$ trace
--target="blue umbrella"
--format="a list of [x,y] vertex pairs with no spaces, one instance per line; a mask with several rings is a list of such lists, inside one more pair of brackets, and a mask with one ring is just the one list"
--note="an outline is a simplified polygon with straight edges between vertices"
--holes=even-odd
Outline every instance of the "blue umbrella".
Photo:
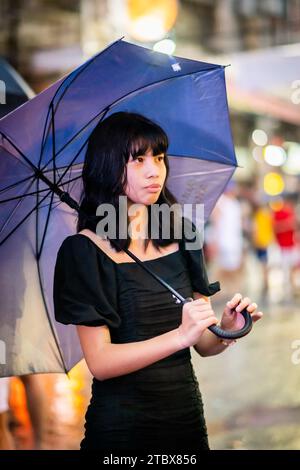
[[[169,152],[170,170],[167,186],[180,203],[203,203],[205,221],[237,166],[231,134],[225,85],[224,66],[170,56],[118,40],[78,68],[26,103],[0,121],[0,211],[1,216],[0,239],[1,339],[6,342],[7,363],[1,366],[4,375],[16,375],[28,373],[68,371],[82,358],[75,328],[55,323],[52,295],[55,255],[64,239],[75,232],[77,202],[81,192],[81,172],[89,136],[100,120],[117,111],[130,111],[143,114],[161,125],[168,135],[170,142]],[[187,301],[155,274],[151,273],[182,302]],[[246,334],[251,326],[249,322],[238,336]],[[222,331],[213,325],[212,330],[222,336]],[[138,262],[134,255],[126,251]]]

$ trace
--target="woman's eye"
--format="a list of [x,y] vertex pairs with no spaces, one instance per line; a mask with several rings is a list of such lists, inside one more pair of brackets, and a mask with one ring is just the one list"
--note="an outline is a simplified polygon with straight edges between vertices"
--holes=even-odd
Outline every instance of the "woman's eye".
[[[143,163],[144,161],[144,157],[136,157],[135,160],[136,161],[140,163]],[[164,161],[164,156],[158,156],[160,157],[156,157],[159,161],[160,162]]]

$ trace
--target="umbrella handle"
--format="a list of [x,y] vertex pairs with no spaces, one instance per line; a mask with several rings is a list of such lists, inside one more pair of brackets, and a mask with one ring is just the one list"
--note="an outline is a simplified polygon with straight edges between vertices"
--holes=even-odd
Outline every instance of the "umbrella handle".
[[[246,308],[240,312],[244,318],[245,322],[244,326],[240,329],[239,330],[227,331],[223,329],[216,325],[211,325],[211,326],[207,328],[217,336],[223,339],[238,339],[248,334],[251,330],[253,325],[252,318],[250,314],[247,310]],[[188,302],[195,300],[189,297],[188,296],[183,303],[184,304]]]
[[[245,325],[240,330],[230,331],[226,331],[215,325],[209,327],[207,328],[217,336],[224,339],[237,339],[242,337],[246,335],[251,331],[252,327],[252,320],[251,316],[245,308],[241,313],[245,321]],[[134,255],[129,249],[123,248],[124,251],[133,259],[145,270],[161,284],[165,287],[183,304],[188,302],[195,300],[191,297],[185,298],[174,289],[165,281],[153,272]]]

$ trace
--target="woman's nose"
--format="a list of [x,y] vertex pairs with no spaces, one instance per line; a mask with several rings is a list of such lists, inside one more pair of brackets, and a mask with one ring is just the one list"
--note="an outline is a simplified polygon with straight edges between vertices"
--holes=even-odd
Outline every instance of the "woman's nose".
[[160,173],[160,169],[158,167],[156,163],[152,162],[146,165],[146,177],[160,176],[159,175]]

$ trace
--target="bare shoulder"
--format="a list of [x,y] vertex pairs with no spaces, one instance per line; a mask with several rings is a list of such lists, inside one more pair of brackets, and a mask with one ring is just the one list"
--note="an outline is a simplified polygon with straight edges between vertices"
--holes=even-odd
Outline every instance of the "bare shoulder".
[[111,246],[110,242],[106,239],[101,237],[95,233],[88,229],[84,229],[77,233],[83,235],[87,237],[92,241],[102,250],[106,252],[117,253],[117,251]]
[[90,230],[88,229],[83,229],[82,231],[78,232],[81,235],[83,235],[87,237],[102,251],[115,262],[118,263],[125,262],[131,259],[127,254],[123,252],[119,252],[113,248],[108,240],[104,238],[102,238]]
[[[112,247],[109,240],[102,238],[90,230],[88,229],[84,229],[77,233],[88,237],[94,243],[108,256],[117,263],[129,262],[133,262],[131,258],[124,251],[119,252]],[[172,253],[179,250],[179,244],[176,242],[165,247],[161,247],[160,246],[158,250],[151,242],[149,245],[145,253],[135,247],[131,246],[129,250],[142,260],[149,260]]]

